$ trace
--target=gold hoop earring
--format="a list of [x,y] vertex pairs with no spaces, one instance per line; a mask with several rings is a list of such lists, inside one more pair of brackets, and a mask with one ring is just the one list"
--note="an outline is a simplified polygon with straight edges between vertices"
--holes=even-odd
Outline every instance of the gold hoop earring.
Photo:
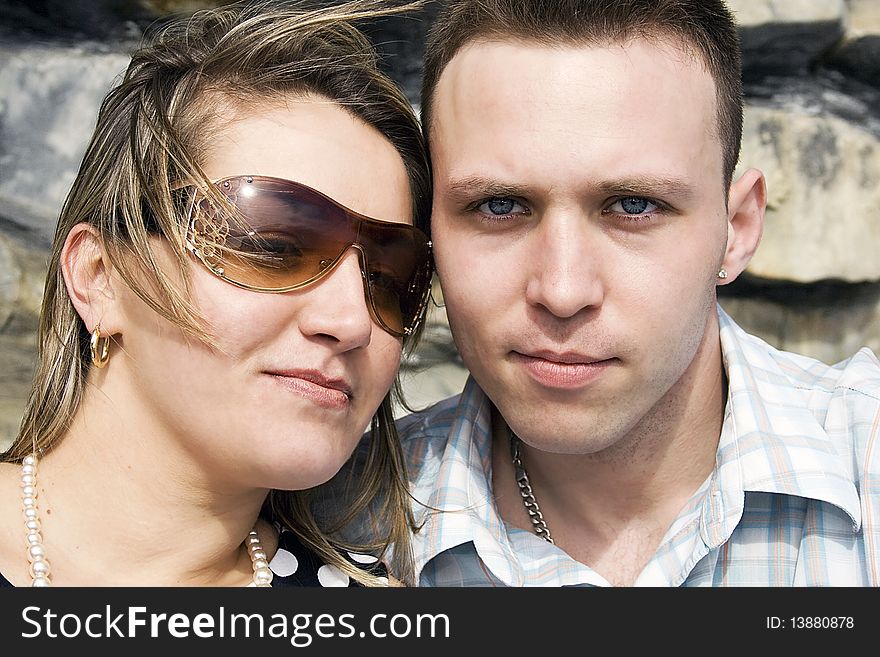
[[100,331],[100,325],[98,322],[91,334],[90,345],[91,359],[93,364],[98,368],[103,368],[109,360],[109,349],[110,339],[109,335],[102,337]]

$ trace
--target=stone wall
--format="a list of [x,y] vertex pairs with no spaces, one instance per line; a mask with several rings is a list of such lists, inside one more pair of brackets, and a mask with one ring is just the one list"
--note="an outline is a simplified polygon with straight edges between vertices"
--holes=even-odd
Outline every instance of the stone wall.
[[[769,208],[763,242],[745,277],[723,289],[722,304],[744,327],[778,346],[835,362],[864,344],[880,352],[880,0],[731,0],[743,37],[747,105],[742,166],[756,166],[766,173],[769,189]],[[0,0],[0,448],[15,432],[28,391],[35,354],[35,331],[48,249],[57,214],[76,171],[100,101],[122,71],[145,26],[174,10],[189,10],[218,3],[194,1],[98,0],[91,2]],[[434,309],[420,349],[404,366],[403,384],[412,405],[420,406],[457,392],[465,376],[441,309]],[[367,29],[385,55],[385,66],[417,103],[424,24],[435,11],[431,5],[419,16],[383,20]]]

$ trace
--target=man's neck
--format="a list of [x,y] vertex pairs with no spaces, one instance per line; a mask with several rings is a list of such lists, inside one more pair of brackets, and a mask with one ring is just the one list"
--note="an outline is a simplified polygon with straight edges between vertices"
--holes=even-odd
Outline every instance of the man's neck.
[[[575,455],[544,452],[521,444],[522,458],[535,496],[555,543],[577,560],[588,565],[615,584],[631,584],[656,551],[668,529],[686,503],[713,470],[726,400],[726,382],[716,333],[714,340],[707,340],[679,382],[640,421],[610,447],[593,454]],[[532,525],[516,483],[510,453],[510,435],[503,417],[493,408],[493,488],[501,517],[510,524],[532,532]]]

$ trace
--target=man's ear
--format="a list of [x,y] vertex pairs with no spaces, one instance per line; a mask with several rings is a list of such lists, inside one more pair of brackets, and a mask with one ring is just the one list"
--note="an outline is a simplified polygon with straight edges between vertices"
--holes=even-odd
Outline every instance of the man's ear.
[[113,288],[114,279],[112,266],[108,259],[99,235],[94,227],[86,223],[81,223],[74,226],[67,236],[61,252],[60,265],[68,294],[77,312],[90,332],[100,323],[102,335],[111,335],[120,331],[117,308],[117,297]]
[[745,269],[755,252],[761,239],[766,205],[766,186],[763,173],[756,169],[748,169],[740,178],[731,184],[728,200],[728,235],[727,246],[721,267],[728,273],[726,279],[718,281],[718,284],[727,284],[736,279]]

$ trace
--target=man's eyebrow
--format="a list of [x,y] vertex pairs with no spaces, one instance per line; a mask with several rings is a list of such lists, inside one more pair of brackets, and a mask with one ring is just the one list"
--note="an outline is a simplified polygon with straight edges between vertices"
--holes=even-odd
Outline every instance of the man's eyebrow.
[[[636,176],[623,178],[596,181],[584,180],[583,187],[584,194],[599,194],[603,196],[641,196],[658,199],[674,199],[678,202],[686,202],[695,196],[695,188],[683,179],[658,176]],[[497,197],[510,197],[531,198],[532,188],[526,185],[511,184],[489,177],[477,175],[451,179],[444,185],[445,195],[450,198],[468,200],[478,197],[482,198]]]
[[528,195],[527,187],[512,185],[494,179],[481,176],[468,176],[450,180],[444,185],[447,195],[454,197],[470,198],[474,196],[487,197],[524,197]]
[[654,198],[674,198],[680,201],[688,200],[695,195],[694,188],[685,181],[681,179],[661,177],[634,177],[601,181],[595,186],[601,193],[614,196],[644,196]]

